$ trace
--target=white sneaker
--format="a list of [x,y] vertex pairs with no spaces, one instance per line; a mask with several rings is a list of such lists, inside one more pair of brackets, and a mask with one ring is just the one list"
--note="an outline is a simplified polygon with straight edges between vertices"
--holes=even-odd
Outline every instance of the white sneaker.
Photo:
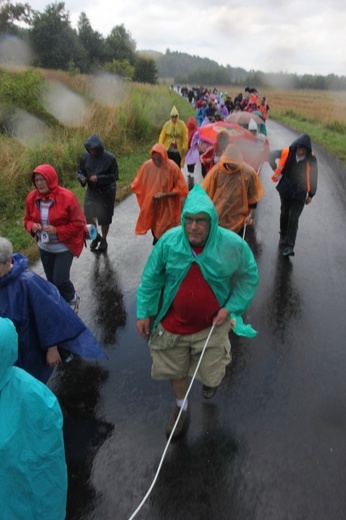
[[78,314],[79,305],[80,301],[80,297],[76,292],[74,298],[74,299],[69,302],[69,304],[73,311],[77,314]]

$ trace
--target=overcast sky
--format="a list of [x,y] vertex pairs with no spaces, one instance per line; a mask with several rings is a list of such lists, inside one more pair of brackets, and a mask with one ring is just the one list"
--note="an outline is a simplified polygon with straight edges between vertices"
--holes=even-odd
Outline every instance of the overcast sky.
[[[346,75],[346,9],[344,0],[183,0],[163,1],[153,0],[65,0],[65,7],[70,14],[71,25],[77,29],[77,22],[80,12],[85,12],[93,28],[104,36],[108,35],[114,26],[123,24],[137,44],[137,50],[155,50],[165,53],[167,48],[173,51],[177,51],[212,59],[223,65],[239,66],[249,70],[253,69],[265,72],[287,72],[301,74],[329,74]],[[28,0],[31,7],[42,12],[50,2],[43,0]]]

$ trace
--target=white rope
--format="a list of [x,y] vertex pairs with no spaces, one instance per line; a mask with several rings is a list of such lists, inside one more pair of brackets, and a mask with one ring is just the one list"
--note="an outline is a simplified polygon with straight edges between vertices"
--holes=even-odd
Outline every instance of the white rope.
[[203,348],[197,365],[193,375],[189,386],[185,396],[181,407],[175,423],[167,442],[164,450],[157,470],[154,478],[151,485],[146,494],[137,508],[128,520],[133,520],[142,507],[149,496],[155,484],[162,466],[165,456],[181,415],[185,404],[194,381],[203,357],[206,348],[210,339],[212,333],[214,329],[215,325],[212,325],[209,333]]
[[245,237],[246,229],[247,225],[245,221],[243,228],[243,233],[242,238],[244,241]]
[[[245,221],[244,224],[243,229],[243,233],[242,237],[243,241],[245,239],[245,235],[247,226],[247,221]],[[253,218],[250,213],[247,218],[251,218],[250,225],[253,221]]]

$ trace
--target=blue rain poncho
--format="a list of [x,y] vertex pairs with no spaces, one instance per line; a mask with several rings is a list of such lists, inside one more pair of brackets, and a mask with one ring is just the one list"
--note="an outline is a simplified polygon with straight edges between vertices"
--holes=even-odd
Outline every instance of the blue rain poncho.
[[0,518],[6,520],[64,520],[66,515],[67,475],[62,429],[63,420],[61,411],[57,400],[53,393],[43,384],[23,370],[14,366],[18,353],[17,335],[14,325],[9,319],[0,318]]
[[[200,186],[196,185],[186,199],[181,218],[181,225],[166,232],[156,244],[143,271],[141,283],[137,292],[137,319],[143,319],[157,315],[153,328],[153,331],[167,312],[181,284],[193,262],[197,263],[205,279],[212,289],[221,307],[225,307],[230,313],[229,319],[236,319],[235,333],[242,336],[253,337],[256,333],[250,325],[245,325],[242,318],[243,313],[249,305],[255,293],[259,280],[257,265],[252,252],[247,243],[235,233],[218,226],[218,216],[213,203],[209,197]],[[184,219],[186,214],[196,214],[200,212],[206,212],[211,218],[210,233],[202,253],[195,257],[192,252],[184,227]],[[159,306],[162,292],[161,308]]]
[[66,301],[61,297],[57,288],[35,273],[27,271],[28,261],[26,257],[18,253],[12,256],[13,267],[9,273],[0,279],[0,316],[10,318],[14,323],[19,336],[19,350],[17,366],[25,370],[44,383],[49,379],[53,369],[46,364],[46,358],[47,348],[56,345],[72,353],[89,358],[105,358],[102,348],[83,322],[73,311]]

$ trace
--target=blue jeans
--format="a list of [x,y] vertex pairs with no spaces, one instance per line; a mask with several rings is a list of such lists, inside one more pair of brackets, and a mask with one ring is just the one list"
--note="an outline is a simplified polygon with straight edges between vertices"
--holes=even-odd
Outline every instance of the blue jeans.
[[47,280],[55,285],[64,299],[69,303],[74,297],[75,293],[75,289],[70,279],[70,270],[73,259],[73,254],[69,251],[61,253],[50,253],[39,248],[42,263]]
[[280,228],[280,232],[281,238],[284,238],[287,246],[294,248],[298,227],[299,218],[304,208],[305,204],[305,199],[301,200],[291,199],[287,199],[281,198]]

